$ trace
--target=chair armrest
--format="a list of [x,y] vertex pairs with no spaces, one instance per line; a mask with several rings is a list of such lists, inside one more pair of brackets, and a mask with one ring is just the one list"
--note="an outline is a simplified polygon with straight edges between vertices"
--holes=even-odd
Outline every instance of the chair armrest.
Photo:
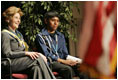
[[1,68],[4,68],[2,69],[6,68],[8,68],[4,70],[8,71],[9,76],[10,75],[9,77],[11,80],[12,76],[11,66],[11,62],[10,58],[2,58],[1,61]]

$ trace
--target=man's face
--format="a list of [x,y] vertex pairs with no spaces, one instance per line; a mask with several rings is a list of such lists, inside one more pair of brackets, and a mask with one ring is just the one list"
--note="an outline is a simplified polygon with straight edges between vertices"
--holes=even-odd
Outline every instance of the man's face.
[[54,18],[50,18],[47,22],[47,24],[51,31],[54,31],[58,28],[59,24],[59,18],[57,17],[52,17]]

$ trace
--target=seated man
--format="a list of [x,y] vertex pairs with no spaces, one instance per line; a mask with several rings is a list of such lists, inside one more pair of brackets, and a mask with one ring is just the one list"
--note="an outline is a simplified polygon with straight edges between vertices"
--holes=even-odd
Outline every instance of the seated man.
[[[75,75],[73,70],[72,67],[73,66],[77,65],[79,62],[77,61],[71,60],[72,58],[73,57],[68,54],[68,51],[65,44],[65,38],[63,34],[57,31],[57,29],[59,25],[59,17],[58,13],[54,11],[49,11],[51,12],[47,12],[45,15],[45,25],[46,25],[44,29],[42,29],[41,33],[37,34],[35,42],[36,42],[37,47],[38,51],[43,53],[46,57],[50,57],[51,58],[53,62],[52,66],[52,70],[58,72],[62,78],[63,77],[65,79],[72,79]],[[80,58],[79,61],[81,62]]]

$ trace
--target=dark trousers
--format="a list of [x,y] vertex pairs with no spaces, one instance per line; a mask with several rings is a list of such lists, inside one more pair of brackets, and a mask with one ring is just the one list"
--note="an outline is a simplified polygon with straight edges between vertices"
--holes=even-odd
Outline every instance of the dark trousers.
[[23,57],[19,58],[11,59],[11,64],[12,72],[16,73],[14,72],[18,73],[16,72],[21,72],[25,70],[26,72],[27,73],[28,73],[30,79],[51,79],[55,78],[53,74],[48,66],[43,60],[41,57],[40,57],[35,60],[30,59],[32,58],[26,57]]
[[52,67],[52,71],[54,71],[58,72],[60,76],[64,79],[72,79],[74,75],[75,75],[73,70],[71,66],[66,65],[55,61],[54,63],[53,61]]

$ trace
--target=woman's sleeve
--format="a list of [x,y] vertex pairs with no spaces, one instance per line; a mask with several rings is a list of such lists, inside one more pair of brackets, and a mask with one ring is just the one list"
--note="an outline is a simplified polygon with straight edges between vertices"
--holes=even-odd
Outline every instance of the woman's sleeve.
[[2,32],[1,35],[1,47],[2,53],[2,57],[9,58],[17,58],[25,56],[25,52],[23,51],[19,51],[15,52],[11,50],[10,42],[10,38],[8,33],[4,32]]

